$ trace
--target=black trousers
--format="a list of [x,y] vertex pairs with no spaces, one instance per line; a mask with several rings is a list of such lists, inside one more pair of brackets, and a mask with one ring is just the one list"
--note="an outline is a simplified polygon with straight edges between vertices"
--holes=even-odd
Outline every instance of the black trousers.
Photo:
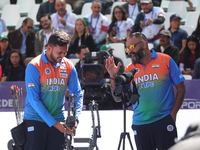
[[174,120],[172,119],[171,115],[167,115],[167,116],[158,121],[155,122],[150,124],[140,125],[132,125],[132,127],[134,134],[137,150],[156,150],[156,148],[159,150],[166,150],[175,144],[175,138],[177,138],[177,131]]
[[64,134],[58,130],[54,127],[50,127],[45,123],[37,121],[29,120],[25,122],[26,132],[26,140],[24,149],[27,150],[63,150],[64,138]]

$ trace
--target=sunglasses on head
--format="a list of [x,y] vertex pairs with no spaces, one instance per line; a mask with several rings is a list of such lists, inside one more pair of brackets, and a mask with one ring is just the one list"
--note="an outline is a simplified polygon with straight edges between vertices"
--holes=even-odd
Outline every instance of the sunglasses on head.
[[137,42],[139,43],[128,45],[130,46],[126,47],[126,51],[128,54],[128,52],[136,47],[136,45],[141,43],[143,42]]

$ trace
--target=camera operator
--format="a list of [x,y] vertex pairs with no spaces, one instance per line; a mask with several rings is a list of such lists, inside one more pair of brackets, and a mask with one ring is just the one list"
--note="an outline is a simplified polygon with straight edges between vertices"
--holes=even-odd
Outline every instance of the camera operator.
[[75,67],[77,71],[79,80],[81,79],[82,71],[81,70],[82,66],[84,63],[84,59],[83,59],[85,56],[85,54],[90,52],[87,46],[85,45],[80,45],[82,46],[78,46],[77,51],[78,52],[74,55],[78,56],[76,57],[80,59],[75,65]]
[[[105,83],[107,78],[109,78],[109,74],[108,74],[107,69],[105,69],[105,59],[112,55],[112,53],[113,49],[108,45],[104,46],[102,46],[100,50],[101,51],[96,54],[100,54],[100,60],[101,60],[99,65],[102,65],[103,83],[104,81],[103,85],[98,86],[94,86],[90,87],[91,86],[83,86],[85,85],[81,84],[84,90],[85,88],[85,93],[88,89],[90,93],[86,93],[85,95],[87,94],[92,95],[93,93],[101,96],[99,100],[99,97],[96,99],[95,99],[98,104],[99,110],[121,109],[122,109],[122,103],[116,103],[113,98],[111,92],[110,87],[105,84],[111,84],[108,82],[109,83]],[[83,74],[87,74],[85,77],[87,81],[94,82],[96,77],[97,78],[99,79],[101,70],[99,70],[93,66],[93,62],[89,62],[89,63],[86,61],[86,63],[84,62],[87,56],[86,57],[86,53],[89,53],[88,47],[84,45],[80,45],[77,50],[77,54],[76,54],[80,60],[81,61],[77,62],[75,66],[78,73],[79,79],[82,84],[81,79],[82,81],[83,79]],[[120,68],[121,68],[119,72],[122,73],[124,69],[124,65],[121,65]],[[90,64],[92,65],[86,66],[89,68],[83,69],[84,64]],[[119,58],[117,59],[116,57],[116,64],[119,62],[123,63],[122,62]],[[88,101],[85,97],[84,99],[85,105],[87,105],[87,102],[85,101]],[[104,91],[101,95],[101,90]],[[90,108],[87,106],[86,106],[86,109]],[[91,69],[91,72],[88,72],[88,70],[90,71]]]
[[[140,96],[138,102],[133,105],[134,112],[133,117],[132,128],[134,133],[137,150],[156,150],[156,148],[160,150],[165,150],[172,146],[175,143],[174,140],[177,136],[177,130],[175,125],[176,117],[178,111],[184,99],[185,89],[184,78],[176,64],[170,56],[161,53],[157,53],[153,50],[149,50],[148,45],[147,39],[143,34],[139,32],[135,32],[130,35],[127,39],[126,44],[126,50],[132,61],[132,64],[130,64],[125,68],[125,72],[130,72],[134,67],[137,71],[134,76],[134,80],[136,84],[136,87]],[[122,98],[116,96],[114,91],[116,87],[115,79],[120,68],[120,63],[115,65],[113,57],[111,57],[106,60],[106,68],[110,74],[111,82],[111,89],[113,93],[113,96],[116,102],[120,102]],[[173,85],[174,85],[177,91],[175,96],[174,94]]]
[[[121,64],[120,68],[119,73],[123,73],[124,71],[124,65],[121,59],[117,57],[113,56],[113,50],[114,50],[109,44],[105,44],[100,47],[100,51],[105,51],[109,53],[109,55],[114,57],[114,61],[116,65],[120,62]],[[104,71],[105,71],[104,74],[104,78],[109,78],[110,77],[108,73],[106,68],[105,67],[105,62],[103,66],[105,68]]]

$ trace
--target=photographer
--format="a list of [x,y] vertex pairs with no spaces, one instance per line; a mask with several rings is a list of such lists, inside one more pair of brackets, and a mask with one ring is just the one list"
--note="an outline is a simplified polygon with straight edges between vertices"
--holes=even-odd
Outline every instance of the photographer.
[[[147,40],[145,36],[139,32],[131,34],[127,39],[126,44],[126,50],[128,54],[132,59],[132,63],[125,68],[125,72],[130,72],[134,67],[137,71],[134,76],[134,80],[136,84],[136,87],[140,96],[138,101],[133,106],[134,113],[133,116],[132,128],[134,132],[135,138],[135,142],[138,150],[155,150],[156,148],[160,150],[165,150],[172,146],[175,143],[174,140],[177,136],[177,132],[175,124],[176,118],[177,113],[184,99],[185,89],[184,78],[176,64],[170,56],[161,53],[157,53],[153,50],[149,50]],[[120,67],[120,62],[117,66],[114,64],[113,57],[111,57],[106,60],[106,68],[110,74],[111,82],[111,87],[115,101],[120,102],[122,98],[115,95],[115,90],[116,86],[115,79]],[[173,84],[177,91],[176,95],[174,96]]]

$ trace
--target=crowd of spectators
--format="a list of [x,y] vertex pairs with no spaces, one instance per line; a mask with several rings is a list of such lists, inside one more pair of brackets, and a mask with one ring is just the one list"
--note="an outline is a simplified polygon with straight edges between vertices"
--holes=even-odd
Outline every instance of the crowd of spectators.
[[[78,47],[85,45],[90,52],[99,52],[102,45],[112,43],[124,43],[129,35],[134,32],[142,32],[147,38],[149,43],[153,43],[155,51],[165,53],[172,57],[179,67],[183,74],[188,74],[195,78],[200,78],[200,75],[194,75],[193,72],[197,73],[200,69],[199,67],[200,47],[199,48],[200,40],[200,16],[197,21],[197,26],[192,35],[188,35],[188,33],[180,27],[182,18],[178,14],[173,14],[170,18],[170,26],[167,30],[164,25],[165,19],[165,14],[163,9],[156,4],[157,2],[150,0],[142,0],[138,1],[134,0],[130,0],[122,5],[118,5],[114,7],[111,16],[111,24],[105,16],[105,9],[103,13],[102,10],[112,5],[112,1],[87,1],[51,0],[45,1],[47,2],[35,1],[40,4],[37,15],[35,16],[40,23],[39,30],[35,33],[33,18],[26,18],[24,19],[20,28],[15,30],[8,31],[8,36],[4,34],[7,30],[5,22],[0,18],[0,65],[2,76],[0,77],[2,82],[9,79],[2,80],[5,75],[5,69],[9,62],[9,56],[12,51],[19,51],[20,60],[23,59],[26,64],[34,57],[42,53],[45,49],[48,39],[52,33],[58,30],[63,30],[71,36],[68,53],[66,57],[71,58],[79,58],[81,52]],[[81,18],[77,18],[83,5],[88,2],[92,2],[91,10],[93,12]],[[66,4],[71,4],[74,12],[68,12],[66,8]],[[13,5],[17,1],[12,1]],[[20,55],[24,56],[22,59]]]

